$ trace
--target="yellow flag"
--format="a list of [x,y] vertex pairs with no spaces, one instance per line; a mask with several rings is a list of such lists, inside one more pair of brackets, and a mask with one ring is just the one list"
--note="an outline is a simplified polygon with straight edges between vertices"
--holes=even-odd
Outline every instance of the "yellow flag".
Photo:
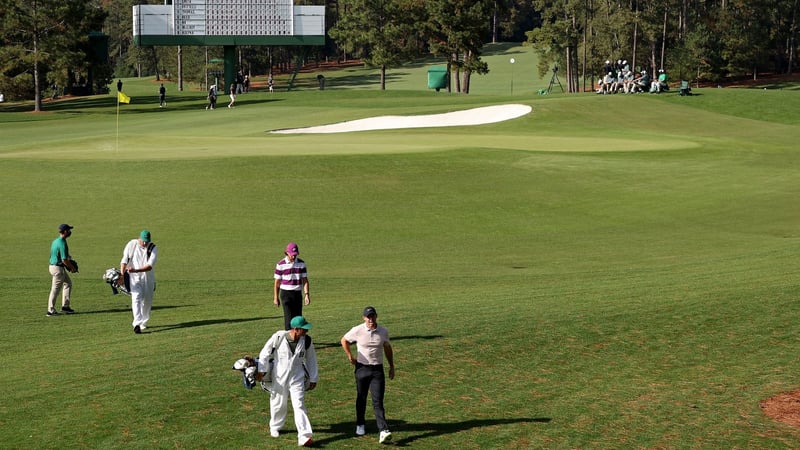
[[120,90],[118,93],[118,100],[120,103],[124,103],[129,104],[131,100],[131,98],[122,92]]

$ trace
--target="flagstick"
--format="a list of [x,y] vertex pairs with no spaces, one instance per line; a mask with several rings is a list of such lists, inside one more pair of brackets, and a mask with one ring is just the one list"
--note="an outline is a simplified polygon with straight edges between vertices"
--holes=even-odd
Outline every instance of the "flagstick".
[[116,145],[115,150],[118,154],[119,140],[119,112],[120,104],[119,93],[117,96],[116,127]]

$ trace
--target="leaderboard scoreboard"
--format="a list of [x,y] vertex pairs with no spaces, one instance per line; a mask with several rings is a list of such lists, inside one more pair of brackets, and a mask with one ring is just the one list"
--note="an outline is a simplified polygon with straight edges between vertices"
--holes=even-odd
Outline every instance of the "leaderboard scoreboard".
[[292,0],[173,0],[172,5],[133,5],[133,32],[135,45],[324,45],[325,35],[325,6],[295,6]]

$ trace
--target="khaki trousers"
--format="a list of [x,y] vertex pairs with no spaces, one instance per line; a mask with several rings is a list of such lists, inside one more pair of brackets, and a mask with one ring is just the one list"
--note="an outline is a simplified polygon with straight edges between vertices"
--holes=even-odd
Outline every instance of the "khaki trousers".
[[50,312],[55,311],[55,302],[60,292],[63,288],[62,307],[70,307],[70,299],[71,295],[72,281],[65,267],[54,265],[50,265],[49,270],[52,277],[52,283],[48,303],[48,311]]

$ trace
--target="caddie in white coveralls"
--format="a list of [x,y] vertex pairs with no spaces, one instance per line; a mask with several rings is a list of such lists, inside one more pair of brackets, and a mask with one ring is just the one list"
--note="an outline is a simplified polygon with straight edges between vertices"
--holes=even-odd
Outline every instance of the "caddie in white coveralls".
[[145,327],[150,318],[156,281],[154,271],[154,267],[157,259],[158,249],[151,241],[151,235],[149,231],[143,230],[138,238],[128,242],[124,249],[120,265],[120,272],[129,276],[131,298],[132,304],[133,320],[132,324],[134,333],[139,334]]
[[[268,368],[270,358],[274,358],[274,367],[272,371],[272,382],[270,386],[270,435],[278,438],[280,430],[286,422],[289,398],[291,398],[299,446],[312,446],[312,429],[304,402],[305,391],[315,389],[318,379],[318,369],[315,351],[307,332],[313,326],[302,316],[295,316],[290,323],[291,328],[287,331],[281,330],[272,335],[259,354],[258,363],[259,381]],[[309,385],[305,386],[307,374]],[[310,344],[306,347],[306,339]]]

